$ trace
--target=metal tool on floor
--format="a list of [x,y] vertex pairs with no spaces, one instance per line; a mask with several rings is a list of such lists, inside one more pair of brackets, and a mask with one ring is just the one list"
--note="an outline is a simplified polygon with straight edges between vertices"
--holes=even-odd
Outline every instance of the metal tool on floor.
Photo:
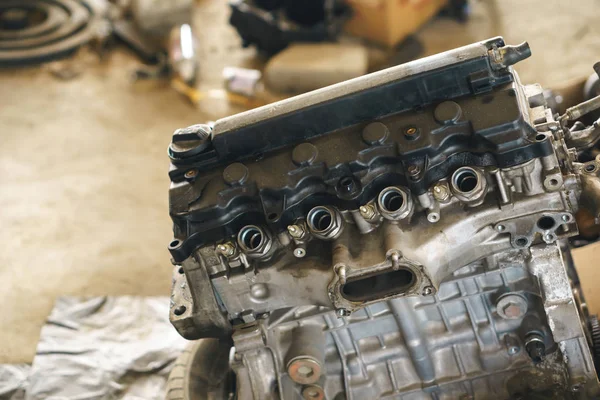
[[104,45],[113,34],[127,44],[147,65],[137,70],[135,74],[136,79],[160,78],[177,78],[189,85],[194,85],[198,75],[198,62],[196,50],[196,40],[192,29],[193,0],[174,0],[167,2],[151,0],[132,0],[125,4],[110,3],[106,0],[6,0],[0,2],[0,67],[11,67],[44,62],[71,55],[83,45],[96,41]]
[[195,38],[192,25],[193,5],[193,0],[175,0],[167,2],[152,0],[133,0],[129,6],[122,9],[119,17],[113,21],[113,33],[126,44],[144,61],[150,65],[137,69],[134,75],[135,79],[175,78],[191,86],[195,85],[198,75],[198,61]]

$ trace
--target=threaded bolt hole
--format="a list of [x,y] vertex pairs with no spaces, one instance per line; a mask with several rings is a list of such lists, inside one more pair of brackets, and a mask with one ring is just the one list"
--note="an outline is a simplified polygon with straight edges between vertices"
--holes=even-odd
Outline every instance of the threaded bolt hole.
[[528,243],[528,239],[524,237],[519,237],[521,238],[516,239],[515,243],[519,246],[521,247],[525,247]]
[[427,215],[427,217],[428,221],[432,222],[436,222],[438,221],[440,217],[439,214],[435,213],[431,213]]
[[418,128],[412,126],[405,129],[404,132],[405,137],[410,140],[414,140],[419,136],[419,132]]
[[593,164],[589,164],[584,167],[584,168],[586,172],[590,173],[595,172],[596,168],[597,167]]
[[345,177],[340,180],[340,185],[347,188],[351,187],[354,183],[353,179],[350,177]]

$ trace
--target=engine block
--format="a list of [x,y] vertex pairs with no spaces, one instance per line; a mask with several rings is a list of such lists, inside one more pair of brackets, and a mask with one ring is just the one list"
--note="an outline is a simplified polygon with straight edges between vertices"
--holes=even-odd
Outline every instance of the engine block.
[[567,124],[599,104],[597,98],[573,108],[559,119],[546,105],[540,85],[522,85],[511,65],[531,55],[528,45],[508,46],[499,37],[399,66],[217,121],[214,126],[198,125],[175,131],[169,150],[171,165],[170,211],[175,236],[169,247],[175,266],[171,313],[172,324],[186,339],[231,338],[234,350],[230,365],[236,375],[237,399],[447,399],[590,398],[599,393],[585,308],[577,290],[577,278],[569,258],[568,238],[578,233],[575,212],[585,206],[600,223],[600,159],[578,162],[578,147],[599,141],[598,124],[574,131]]

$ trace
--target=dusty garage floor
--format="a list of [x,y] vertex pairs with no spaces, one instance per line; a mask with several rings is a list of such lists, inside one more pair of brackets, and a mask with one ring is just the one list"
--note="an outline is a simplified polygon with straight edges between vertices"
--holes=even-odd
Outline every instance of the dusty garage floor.
[[[85,57],[83,74],[69,82],[56,79],[44,68],[0,72],[0,299],[0,363],[30,362],[34,354],[40,327],[52,307],[55,297],[60,294],[81,295],[165,295],[169,293],[171,267],[166,247],[171,236],[167,205],[167,166],[166,147],[175,128],[222,117],[241,110],[227,106],[225,101],[209,97],[195,110],[168,87],[150,84],[132,86],[126,77],[137,62],[124,51],[115,51],[104,64]],[[570,9],[560,0],[476,2],[471,22],[464,26],[448,20],[435,20],[420,32],[428,54],[500,34],[511,43],[529,40],[535,56],[518,67],[524,82],[536,81],[546,85],[560,85],[572,78],[579,79],[591,73],[591,65],[600,58],[600,0],[578,0]],[[226,25],[227,11],[223,0],[199,1],[200,9],[196,17],[201,30],[200,44],[204,55],[202,89],[221,88],[221,72],[224,65],[242,65],[254,62],[254,51],[239,49],[237,37]]]

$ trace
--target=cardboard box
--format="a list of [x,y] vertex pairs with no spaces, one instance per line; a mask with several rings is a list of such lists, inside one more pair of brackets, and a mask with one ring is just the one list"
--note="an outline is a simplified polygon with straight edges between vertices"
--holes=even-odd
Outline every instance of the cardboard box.
[[600,242],[598,242],[587,246],[575,249],[572,252],[574,261],[579,278],[586,303],[591,314],[600,314],[600,291],[597,289],[600,282]]
[[391,47],[395,46],[410,34],[415,32],[418,28],[439,12],[447,4],[447,0],[346,0],[353,10],[354,16],[346,23],[345,30],[349,33]]

